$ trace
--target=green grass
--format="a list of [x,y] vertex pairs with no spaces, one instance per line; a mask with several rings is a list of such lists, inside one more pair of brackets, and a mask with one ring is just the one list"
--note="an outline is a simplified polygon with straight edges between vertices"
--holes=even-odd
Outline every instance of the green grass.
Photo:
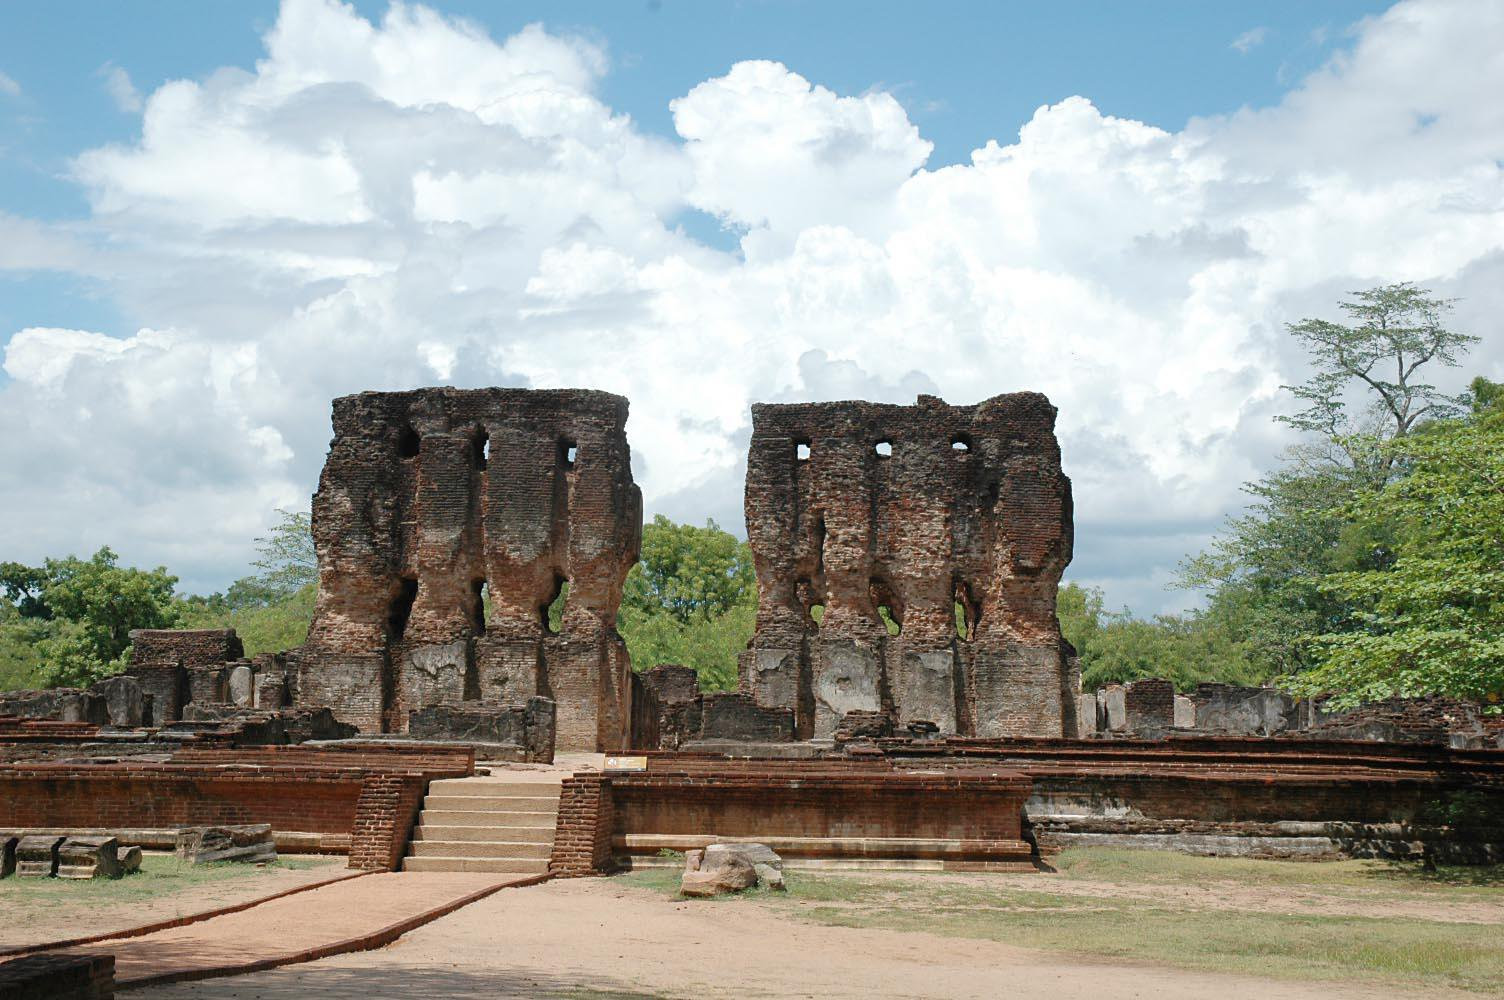
[[1409,893],[1435,891],[1454,897],[1458,889],[1504,890],[1504,865],[1462,866],[1439,866],[1435,872],[1427,872],[1417,863],[1365,860],[1322,862],[1289,862],[1231,858],[1210,858],[1166,852],[1129,849],[1092,848],[1067,850],[1052,861],[1059,874],[1068,879],[1151,885],[1181,884],[1191,881],[1233,882],[1248,886],[1278,886],[1314,890],[1362,889]]
[[232,862],[192,865],[168,855],[148,855],[143,858],[140,871],[118,879],[99,878],[88,880],[6,878],[0,882],[0,911],[65,904],[89,903],[103,905],[148,901],[205,885],[243,882],[275,868],[302,870],[329,864],[327,860],[305,859],[281,860],[263,867]]
[[[1097,957],[1152,961],[1185,968],[1297,979],[1366,980],[1414,986],[1445,986],[1492,994],[1504,980],[1504,924],[1453,923],[1442,919],[1332,915],[1260,911],[1202,895],[1184,907],[1122,894],[1056,893],[1051,887],[1065,881],[1089,891],[1089,883],[1152,886],[1193,885],[1201,889],[1288,889],[1306,896],[1328,896],[1334,901],[1412,899],[1430,904],[1504,902],[1504,866],[1423,873],[1418,866],[1371,862],[1300,863],[1204,858],[1160,852],[1090,849],[1065,852],[1057,861],[1058,876],[1040,876],[1037,883],[979,875],[955,876],[787,873],[789,892],[728,897],[711,905],[763,905],[790,917],[828,925],[931,933]],[[678,871],[649,868],[623,876],[624,882],[667,894],[677,892]]]

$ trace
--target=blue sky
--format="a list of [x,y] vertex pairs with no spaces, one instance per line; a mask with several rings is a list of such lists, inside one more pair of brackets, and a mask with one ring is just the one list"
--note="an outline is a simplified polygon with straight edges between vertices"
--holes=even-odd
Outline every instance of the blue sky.
[[[533,22],[600,42],[613,60],[600,89],[604,99],[654,133],[674,136],[668,101],[743,59],[776,59],[841,94],[881,89],[894,93],[934,148],[929,167],[967,162],[972,150],[989,138],[1005,136],[1038,107],[1073,94],[1090,95],[1102,111],[1174,130],[1191,118],[1275,103],[1289,85],[1350,40],[1349,25],[1387,6],[1376,2],[1268,3],[936,3],[926,11],[911,3],[756,0],[733,2],[444,2],[442,11],[469,19],[501,38]],[[13,4],[0,7],[0,69],[23,88],[24,100],[1,103],[0,211],[56,220],[87,216],[86,192],[67,178],[69,159],[88,147],[130,140],[140,127],[136,116],[121,111],[106,85],[111,68],[123,69],[137,90],[146,93],[172,79],[205,77],[221,66],[250,67],[262,53],[261,35],[276,19],[277,3],[157,0],[152,3]],[[48,275],[0,276],[0,331],[35,325],[74,326],[128,335],[136,323],[86,282]],[[711,220],[690,212],[685,224],[701,237],[721,244],[732,238]],[[385,0],[363,0],[352,5],[373,21],[386,10]]]
[[13,515],[0,524],[0,557],[29,560],[111,544],[129,562],[171,565],[189,590],[219,589],[243,572],[274,507],[305,507],[328,443],[328,400],[342,392],[433,384],[599,387],[630,397],[634,470],[650,511],[738,528],[750,402],[854,397],[909,403],[921,391],[962,403],[1021,388],[1049,393],[1077,500],[1077,557],[1068,575],[1145,614],[1188,606],[1196,597],[1166,588],[1178,564],[1243,505],[1239,484],[1267,470],[1293,439],[1273,421],[1306,368],[1282,328],[1305,315],[1331,315],[1344,292],[1411,279],[1459,300],[1455,325],[1485,338],[1463,369],[1437,375],[1443,384],[1504,372],[1497,317],[1504,314],[1504,105],[1479,97],[1504,90],[1504,6],[1445,0],[1381,3],[582,3],[186,2],[0,5],[0,423],[0,487]]

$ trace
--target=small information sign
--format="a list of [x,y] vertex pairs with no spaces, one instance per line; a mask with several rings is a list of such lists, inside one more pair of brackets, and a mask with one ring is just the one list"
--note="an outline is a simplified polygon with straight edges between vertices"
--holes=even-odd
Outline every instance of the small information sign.
[[647,756],[606,756],[605,761],[605,771],[610,772],[624,772],[645,771],[647,767]]

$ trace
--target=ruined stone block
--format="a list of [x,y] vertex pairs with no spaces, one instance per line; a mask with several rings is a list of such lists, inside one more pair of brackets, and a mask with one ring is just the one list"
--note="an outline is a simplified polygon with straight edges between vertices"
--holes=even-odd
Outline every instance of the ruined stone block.
[[101,680],[92,685],[89,690],[104,700],[109,724],[116,727],[133,728],[143,726],[148,720],[148,698],[137,678],[129,675],[121,675]]
[[761,705],[792,710],[800,738],[829,737],[848,711],[885,711],[902,727],[915,720],[935,723],[944,732],[987,736],[1074,735],[1078,679],[1055,617],[1056,590],[1072,545],[1070,485],[1060,471],[1052,405],[1039,394],[1022,393],[991,398],[975,406],[952,406],[927,395],[910,407],[857,402],[755,405],[744,509],[758,577],[759,603],[755,635],[739,662],[743,689]]
[[264,710],[275,710],[285,707],[288,703],[288,695],[286,675],[280,671],[276,672],[266,671],[257,675],[255,681],[254,707]]
[[706,695],[702,699],[697,737],[701,739],[761,742],[787,742],[795,739],[795,722],[793,710],[788,708],[759,706],[747,695],[727,693]]
[[506,706],[477,701],[432,705],[410,711],[408,732],[414,739],[456,741],[510,745],[522,750],[525,761],[552,762],[555,737],[555,704],[550,698],[534,697],[526,705]]
[[201,704],[228,703],[226,683],[229,668],[225,663],[207,666],[195,666],[187,669],[188,692],[190,702]]
[[1275,688],[1249,687],[1216,683],[1201,683],[1192,696],[1195,714],[1195,728],[1209,732],[1242,735],[1272,735],[1300,727],[1296,702],[1287,694]]
[[1174,728],[1194,728],[1196,721],[1196,706],[1190,697],[1177,694],[1174,698]]
[[174,663],[184,667],[215,666],[241,659],[245,656],[243,646],[234,629],[137,629],[130,632],[132,664]]
[[57,877],[67,879],[118,878],[126,873],[119,859],[120,845],[115,837],[78,836],[66,838],[58,849]]
[[19,838],[15,852],[16,865],[15,870],[16,876],[22,878],[42,878],[51,877],[56,874],[58,863],[58,851],[65,837],[47,834],[49,835],[29,835]]
[[239,663],[229,668],[227,683],[227,698],[230,703],[242,708],[253,708],[255,700],[255,677],[253,669],[249,663]]
[[159,728],[180,718],[182,707],[186,700],[186,669],[177,662],[163,663],[141,663],[134,661],[127,672],[137,680],[144,697],[150,704],[143,707],[145,725]]
[[193,864],[216,862],[247,862],[256,863],[276,861],[277,855],[270,824],[256,824],[182,828],[178,833],[174,855],[180,860]]
[[81,722],[104,725],[109,723],[107,699],[93,692],[72,688],[55,688],[35,691],[23,690],[0,692],[0,715],[10,715],[25,718],[44,719],[68,722]]
[[1128,725],[1124,687],[1114,684],[1100,690],[1098,694],[1100,718],[1104,721],[1104,731],[1113,732],[1123,732]]
[[[480,699],[513,704],[541,694],[556,702],[559,746],[570,750],[616,750],[626,746],[630,699],[626,650],[614,627],[623,581],[637,557],[641,526],[641,496],[631,477],[624,398],[600,392],[440,388],[342,397],[334,402],[334,437],[312,507],[320,576],[318,603],[307,643],[296,656],[299,704],[326,704],[365,732],[401,731],[413,710],[442,702]],[[568,584],[559,635],[554,634],[546,612]]]
[[1145,678],[1128,683],[1124,692],[1124,703],[1127,729],[1134,731],[1159,730],[1171,728],[1174,724],[1174,703],[1175,693],[1173,683],[1163,678]]

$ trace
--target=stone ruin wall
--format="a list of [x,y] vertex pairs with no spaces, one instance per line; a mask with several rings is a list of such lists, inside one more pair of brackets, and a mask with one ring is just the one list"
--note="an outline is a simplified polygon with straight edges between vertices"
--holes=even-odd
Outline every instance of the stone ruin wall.
[[[398,392],[367,392],[334,401],[334,436],[311,511],[320,578],[315,616],[305,646],[291,654],[299,702],[325,705],[366,733],[405,732],[410,711],[445,703],[521,704],[540,694],[557,702],[557,749],[593,751],[624,748],[629,724],[629,660],[615,623],[624,578],[639,556],[642,496],[631,475],[625,398],[595,391],[437,388]],[[557,635],[549,627],[547,610],[568,583],[568,595]],[[483,588],[491,600],[490,616],[483,614]]]
[[[923,395],[913,407],[859,402],[755,405],[744,508],[760,593],[755,635],[740,662],[741,686],[760,706],[793,708],[799,738],[831,738],[848,711],[887,711],[899,725],[930,722],[941,732],[981,736],[1074,736],[1078,675],[1056,618],[1056,587],[1073,550],[1072,501],[1054,433],[1055,408],[1039,393],[1015,393],[960,407]],[[901,630],[890,637],[878,608],[886,608]],[[964,607],[965,637],[958,637],[955,605]],[[824,607],[818,624],[811,611]]]

